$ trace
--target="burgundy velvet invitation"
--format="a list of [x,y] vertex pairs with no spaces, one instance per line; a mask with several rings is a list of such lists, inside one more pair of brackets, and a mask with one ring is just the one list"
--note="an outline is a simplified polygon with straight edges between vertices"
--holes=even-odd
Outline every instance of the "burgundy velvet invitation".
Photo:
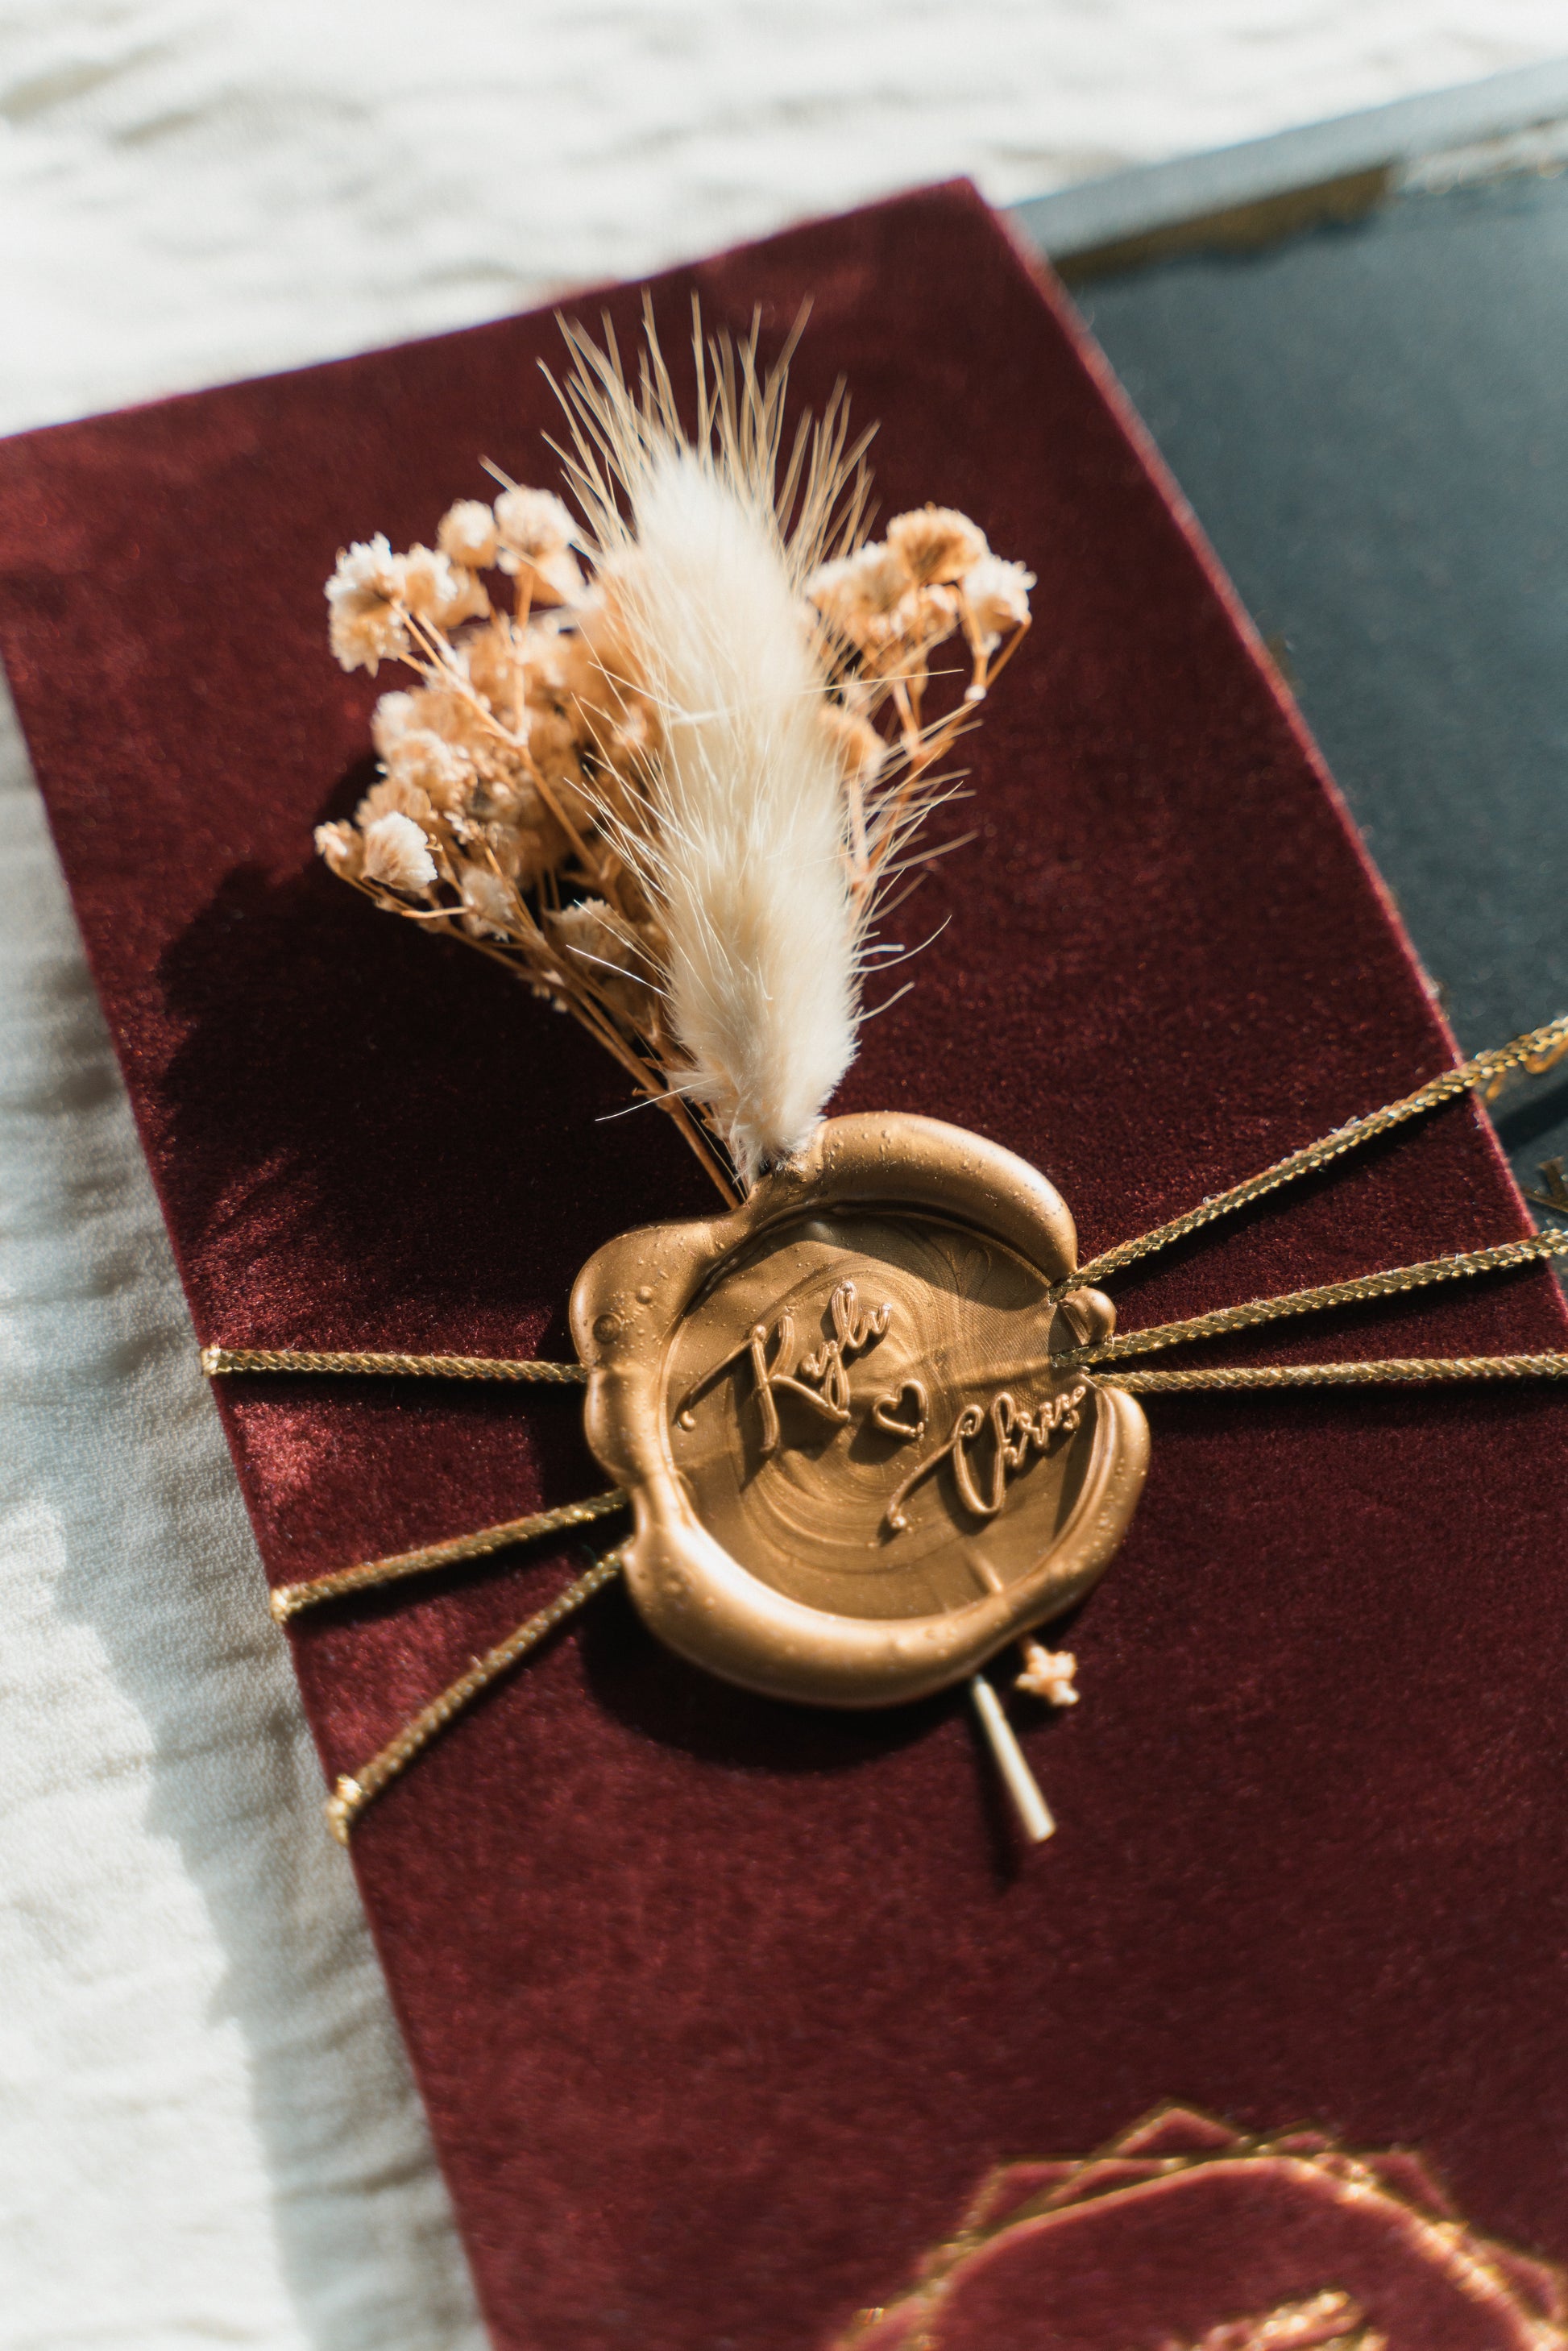
[[[1054,1721],[1018,1701],[1019,1728],[1061,1824],[1051,1845],[1020,1854],[959,1697],[883,1715],[833,1716],[742,1697],[666,1655],[613,1591],[447,1735],[364,1815],[353,1856],[497,2344],[524,2351],[800,2351],[896,2295],[992,2165],[1091,2150],[1167,2098],[1255,2131],[1309,2122],[1350,2147],[1417,2147],[1471,2223],[1536,2256],[1567,2258],[1568,1624],[1560,1573],[1568,1438],[1559,1394],[1521,1389],[1150,1398],[1153,1463],[1129,1541],[1071,1631],[1084,1702]],[[633,1223],[709,1208],[699,1173],[656,1111],[607,1122],[624,1088],[582,1035],[478,957],[376,914],[312,860],[309,831],[364,789],[373,683],[331,665],[321,588],[341,542],[424,538],[491,457],[517,479],[553,485],[555,322],[536,317],[16,439],[0,447],[0,641],[203,1342],[566,1355],[569,1284],[596,1245]],[[653,288],[666,348],[681,345],[695,289],[708,320],[780,339],[810,297],[791,396],[819,405],[842,372],[868,422],[883,515],[928,498],[959,507],[1037,573],[1036,625],[973,741],[965,832],[903,918],[912,937],[947,927],[865,1041],[834,1108],[919,1110],[989,1135],[1048,1171],[1092,1252],[1152,1224],[1447,1066],[1453,1048],[1330,785],[1242,619],[1069,309],[962,186],[875,207],[670,275]],[[594,1491],[573,1394],[257,1379],[218,1395],[269,1576],[283,1582]],[[1485,1122],[1469,1100],[1114,1286],[1124,1326],[1520,1236],[1528,1220]],[[581,1563],[562,1547],[319,1612],[292,1637],[326,1771],[350,1769]],[[1539,1269],[1260,1334],[1236,1358],[1556,1349],[1568,1343],[1559,1290]],[[640,288],[570,305],[635,340]],[[1037,2310],[1008,2342],[1054,2340]]]

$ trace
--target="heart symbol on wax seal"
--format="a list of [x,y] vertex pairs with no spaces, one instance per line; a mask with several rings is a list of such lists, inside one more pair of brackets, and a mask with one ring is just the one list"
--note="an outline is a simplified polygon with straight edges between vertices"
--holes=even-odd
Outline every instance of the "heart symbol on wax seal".
[[[871,1408],[873,1425],[884,1434],[917,1441],[923,1436],[929,1415],[929,1396],[924,1383],[917,1378],[907,1378],[902,1384],[896,1395],[880,1395]],[[896,1416],[902,1411],[905,1396],[913,1400],[915,1414],[913,1422]]]

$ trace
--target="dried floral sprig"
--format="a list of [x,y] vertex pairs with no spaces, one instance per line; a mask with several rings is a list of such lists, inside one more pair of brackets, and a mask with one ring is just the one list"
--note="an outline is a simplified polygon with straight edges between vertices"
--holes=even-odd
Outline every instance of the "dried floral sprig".
[[[853,1054],[874,922],[893,883],[922,862],[912,836],[949,788],[938,768],[1029,625],[1030,572],[995,556],[967,516],[931,506],[894,517],[881,541],[866,541],[864,440],[852,444],[841,395],[784,447],[785,359],[764,374],[756,341],[695,340],[697,429],[688,437],[650,321],[634,386],[615,351],[567,327],[573,368],[559,391],[572,438],[562,462],[583,521],[554,493],[506,481],[493,502],[464,497],[441,518],[434,545],[395,553],[382,535],[342,551],[327,590],[331,649],[345,670],[402,662],[422,682],[382,695],[371,727],[382,773],[350,822],[321,826],[316,841],[330,868],[385,908],[477,946],[581,1022],[672,1116],[726,1196],[803,1144]],[[960,634],[968,649],[966,683],[942,695],[933,656]]]

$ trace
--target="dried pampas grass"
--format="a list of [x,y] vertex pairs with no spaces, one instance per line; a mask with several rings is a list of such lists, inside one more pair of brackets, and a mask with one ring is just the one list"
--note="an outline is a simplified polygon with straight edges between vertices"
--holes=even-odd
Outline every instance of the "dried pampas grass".
[[719,371],[692,443],[683,434],[668,378],[652,347],[642,401],[631,397],[612,355],[573,335],[578,371],[566,391],[578,444],[569,472],[590,522],[613,655],[651,705],[659,747],[645,762],[632,819],[606,807],[604,819],[664,933],[664,1013],[684,1064],[673,1080],[715,1124],[744,1181],[803,1145],[852,1057],[859,1010],[859,951],[865,921],[849,885],[846,805],[835,747],[821,724],[828,684],[804,592],[843,487],[844,455],[831,426],[808,445],[801,519],[787,538],[776,504],[782,374],[759,383],[750,350]]
[[[803,1146],[853,1055],[875,918],[890,883],[917,862],[911,835],[943,789],[934,769],[1028,625],[1030,573],[996,557],[967,517],[933,507],[894,517],[882,543],[864,543],[867,480],[841,397],[783,447],[786,357],[764,374],[756,344],[695,339],[695,430],[688,435],[650,320],[634,385],[614,349],[567,327],[572,369],[559,392],[571,431],[563,467],[581,520],[554,494],[507,483],[493,506],[465,498],[442,519],[435,548],[395,556],[382,538],[346,550],[328,588],[334,652],[346,668],[400,658],[422,674],[422,689],[382,696],[374,727],[384,774],[350,824],[321,827],[317,841],[329,865],[383,905],[473,942],[580,1019],[672,1114],[726,1194]],[[935,723],[926,713],[936,650],[961,632],[970,653],[967,678]],[[515,583],[508,611],[481,575],[498,569]]]
[[670,1029],[688,1065],[678,1082],[711,1113],[744,1178],[803,1145],[853,1054],[858,1011],[857,922],[847,878],[844,799],[832,746],[819,723],[825,683],[807,635],[796,581],[772,516],[694,450],[676,447],[653,466],[634,502],[636,541],[618,560],[615,592],[637,672],[657,716],[662,747],[643,783],[653,822],[618,830],[624,854],[655,913],[666,942],[665,1008]]

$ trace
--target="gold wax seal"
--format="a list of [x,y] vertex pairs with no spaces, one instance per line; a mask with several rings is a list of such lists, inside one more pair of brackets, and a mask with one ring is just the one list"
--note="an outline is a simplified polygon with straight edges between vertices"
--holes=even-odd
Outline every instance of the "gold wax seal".
[[632,1499],[636,1528],[623,1553],[627,1586],[650,1629],[687,1659],[745,1687],[786,1698],[849,1707],[896,1704],[971,1677],[1000,1646],[1081,1600],[1104,1570],[1125,1532],[1146,1471],[1147,1424],[1134,1398],[1057,1359],[1110,1333],[1114,1310],[1092,1289],[1053,1304],[1050,1290],[1076,1269],[1076,1234],[1067,1207],[1046,1178],[1016,1156],[964,1131],[919,1116],[879,1113],[825,1121],[804,1153],[761,1180],[739,1208],[713,1219],[642,1228],[602,1247],[579,1275],[570,1301],[573,1339],[590,1375],[585,1426],[594,1455]]

